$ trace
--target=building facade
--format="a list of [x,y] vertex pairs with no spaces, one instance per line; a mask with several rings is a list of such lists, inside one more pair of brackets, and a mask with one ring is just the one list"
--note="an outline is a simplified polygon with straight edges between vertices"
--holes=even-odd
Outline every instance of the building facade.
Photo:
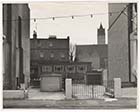
[[92,64],[92,69],[107,69],[108,67],[107,63],[108,57],[108,46],[105,44],[101,44],[103,45],[77,45],[76,48],[76,61],[79,62],[91,62]]
[[[136,64],[136,41],[135,42],[132,40],[136,40],[135,36],[136,33],[133,29],[132,14],[136,13],[136,10],[134,9],[135,5],[132,9],[132,4],[126,3],[110,3],[109,6],[109,12],[110,12],[109,16],[109,20],[108,39],[108,62],[109,74],[108,76],[109,80],[110,80],[117,77],[117,78],[121,78],[122,82],[131,82],[132,80],[132,67],[137,68],[133,66],[135,62],[135,66]],[[111,15],[111,12],[119,12],[114,14],[112,13]],[[135,26],[137,23],[136,21]]]
[[34,38],[30,39],[30,48],[31,52],[30,55],[31,61],[30,59],[31,67],[31,85],[39,85],[40,75],[41,72],[40,71],[41,62],[45,62],[46,65],[53,63],[58,63],[69,62],[69,37],[65,38],[55,38],[57,37],[53,35],[46,39],[36,38],[37,34],[35,32],[33,35]]
[[47,39],[39,39],[41,38],[33,39],[35,38],[31,39],[30,38],[31,46],[31,62],[35,60],[39,60],[52,61],[65,61],[63,62],[69,61],[69,37],[67,38],[62,39],[64,38],[59,39],[55,37],[57,36],[51,36]]
[[65,78],[72,78],[74,80],[84,80],[84,75],[85,77],[86,73],[91,71],[91,62],[60,62],[62,63],[58,62],[50,63],[46,64],[45,62],[40,62],[40,73],[47,73],[47,74],[51,73],[55,73],[62,74],[62,77]]
[[99,29],[97,29],[97,44],[105,44],[105,30],[102,25],[101,23]]
[[[76,52],[77,50],[76,57],[77,61],[72,61],[69,49],[69,37],[65,38],[56,38],[56,36],[50,36],[49,38],[43,39],[37,38],[37,34],[38,33],[34,32],[33,37],[34,38],[30,39],[31,57],[31,62],[30,60],[31,66],[31,76],[30,74],[31,82],[31,86],[41,87],[46,88],[47,91],[49,87],[47,87],[43,84],[42,83],[43,80],[48,80],[48,78],[56,77],[53,75],[59,75],[59,78],[62,79],[62,87],[64,88],[65,77],[66,78],[71,78],[79,82],[86,83],[85,78],[86,77],[88,73],[92,74],[97,78],[101,76],[102,75],[98,76],[94,70],[94,73],[93,73],[92,68],[92,64],[96,65],[96,68],[98,65],[98,68],[106,68],[107,66],[105,60],[106,62],[107,56],[107,46],[105,45],[95,45],[83,47],[81,46],[76,46]],[[56,85],[54,86],[58,86],[57,82],[53,81],[54,82],[50,82]],[[85,56],[86,58],[87,59],[83,60],[83,57],[78,57],[81,56]],[[100,83],[102,81],[102,77],[101,80],[97,81],[97,83]],[[91,47],[93,49],[89,51],[88,51]],[[84,54],[88,54],[88,56],[82,55]],[[88,57],[92,57],[92,59],[90,58]],[[96,80],[92,81],[95,82],[95,81]]]
[[30,10],[28,6],[28,4],[3,4],[3,60],[4,64],[3,77],[3,83],[4,89],[19,89],[21,84],[25,85],[25,88],[27,88],[30,80],[30,38],[29,40],[30,34]]

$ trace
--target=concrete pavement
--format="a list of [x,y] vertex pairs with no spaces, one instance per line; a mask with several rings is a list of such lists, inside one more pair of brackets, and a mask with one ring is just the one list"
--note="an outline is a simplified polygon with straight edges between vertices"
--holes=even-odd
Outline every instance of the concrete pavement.
[[120,97],[129,98],[137,98],[137,88],[131,87],[132,88],[128,87],[130,88],[122,88],[122,96]]
[[113,101],[101,100],[102,99],[98,100],[95,99],[91,100],[26,100],[28,99],[24,100],[4,100],[3,104],[4,108],[39,108],[56,109],[132,109],[136,108],[136,99],[134,98],[120,98],[122,99],[118,99]]
[[28,99],[31,100],[64,100],[65,98],[64,92],[40,92],[40,89],[30,89],[28,92]]

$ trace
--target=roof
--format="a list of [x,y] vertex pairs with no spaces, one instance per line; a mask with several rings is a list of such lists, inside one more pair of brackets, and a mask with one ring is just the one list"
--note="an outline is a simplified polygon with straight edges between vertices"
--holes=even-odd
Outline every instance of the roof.
[[40,40],[44,40],[42,41],[47,40],[52,40],[50,39],[59,40],[68,40],[68,38],[52,38],[48,37],[50,38],[45,38],[41,37],[39,38],[37,37],[36,39],[32,38],[30,38],[31,41],[35,40],[33,41]]
[[49,35],[49,37],[41,37],[37,36],[36,38],[31,37],[30,40],[53,40],[51,39],[56,40],[70,40],[70,37],[69,36],[65,37],[58,37],[55,35]]

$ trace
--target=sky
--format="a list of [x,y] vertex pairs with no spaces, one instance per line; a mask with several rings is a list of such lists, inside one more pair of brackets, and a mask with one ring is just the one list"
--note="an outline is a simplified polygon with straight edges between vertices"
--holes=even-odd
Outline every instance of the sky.
[[[68,36],[70,36],[70,42],[74,44],[96,44],[97,42],[97,28],[99,28],[101,22],[106,31],[106,41],[107,43],[107,38],[108,18],[108,4],[105,2],[74,2],[70,1],[72,2],[33,2],[29,4],[31,16],[31,18],[36,18],[36,20],[37,21],[31,20],[31,25],[30,29],[31,33],[31,37],[32,39],[33,30],[36,30],[38,35],[38,38],[48,38],[50,34],[51,35],[56,35],[58,39],[59,38],[65,38]],[[73,17],[65,18],[55,18],[55,20],[51,19],[37,19],[38,18],[44,18],[53,17],[64,16],[81,15],[85,15],[88,14],[93,14],[93,15],[92,19],[91,16],[79,17],[74,17],[74,19],[71,18]]]

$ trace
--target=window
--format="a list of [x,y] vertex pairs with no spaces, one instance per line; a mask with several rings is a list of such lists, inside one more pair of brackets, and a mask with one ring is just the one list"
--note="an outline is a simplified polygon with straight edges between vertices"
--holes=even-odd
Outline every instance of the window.
[[40,58],[43,58],[44,57],[44,53],[42,52],[40,52],[39,56],[40,54]]
[[49,43],[49,47],[52,47],[54,45],[51,43]]
[[51,58],[54,58],[54,54],[52,52],[50,55]]
[[42,66],[42,72],[52,72],[52,66],[46,65],[47,66]]
[[41,47],[41,43],[40,40],[37,40],[37,46],[40,47]]
[[54,67],[54,71],[57,72],[64,72],[64,66],[62,65],[55,65]]
[[66,71],[69,73],[75,73],[75,66],[73,65],[69,65],[66,67]]
[[87,71],[87,66],[83,65],[77,65],[77,72],[80,73],[86,73]]

